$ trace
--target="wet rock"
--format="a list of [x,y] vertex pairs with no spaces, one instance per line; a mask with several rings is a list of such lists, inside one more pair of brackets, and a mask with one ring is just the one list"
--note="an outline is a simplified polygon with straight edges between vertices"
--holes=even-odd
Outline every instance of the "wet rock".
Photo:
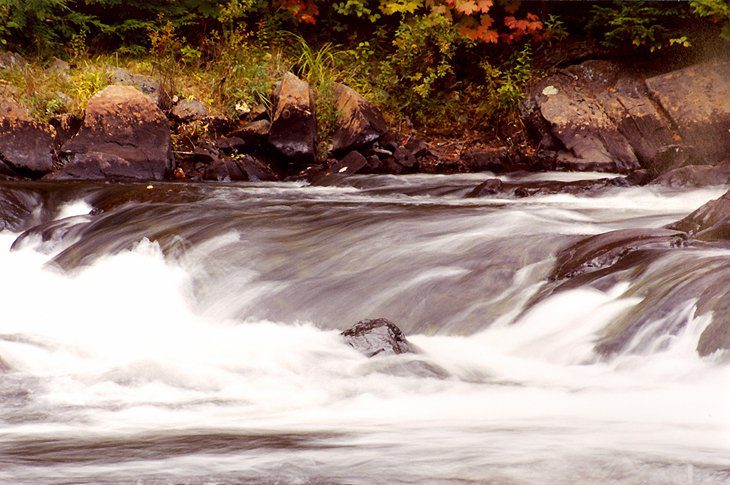
[[106,88],[91,99],[87,106],[83,123],[77,135],[62,146],[62,155],[67,161],[61,170],[52,176],[56,179],[81,179],[118,178],[144,180],[163,180],[172,169],[172,155],[168,122],[164,114],[150,99],[132,86],[113,85]]
[[203,178],[206,180],[226,182],[231,181],[273,181],[278,179],[276,174],[264,160],[250,155],[240,155],[235,157],[222,157],[213,161],[206,166]]
[[651,181],[651,185],[660,185],[678,188],[682,187],[691,188],[702,187],[716,185],[725,185],[730,183],[730,162],[719,166],[709,165],[693,165],[676,168],[663,174]]
[[171,111],[172,116],[179,121],[185,123],[203,119],[208,116],[208,109],[200,102],[193,99],[184,99],[175,104]]
[[381,318],[377,319],[360,321],[352,327],[341,334],[345,339],[348,344],[360,352],[369,357],[377,355],[387,355],[400,354],[414,352],[414,349],[408,341],[402,331],[392,322],[386,319]]
[[517,183],[502,182],[497,179],[489,179],[478,186],[466,195],[467,198],[478,197],[500,194],[506,196],[511,196],[521,198],[533,196],[540,196],[556,194],[565,194],[584,195],[617,187],[624,187],[630,185],[625,177],[616,177],[588,180],[581,180],[569,182],[553,181],[515,182]]
[[344,84],[336,83],[333,89],[334,101],[338,112],[337,123],[338,128],[333,137],[332,144],[332,152],[337,153],[364,147],[378,140],[388,129],[380,111],[357,92]]
[[274,107],[269,138],[270,143],[283,155],[295,163],[310,163],[314,161],[316,153],[316,120],[313,96],[309,84],[290,73],[286,73],[275,95],[276,101]]
[[34,191],[14,188],[0,185],[0,231],[7,230],[13,232],[19,232],[24,230],[38,222],[37,217],[38,208],[43,207],[43,201],[41,195]]
[[332,173],[345,174],[353,174],[365,169],[369,168],[369,161],[362,154],[356,151],[351,151],[339,161],[337,161],[330,166],[330,170]]
[[54,149],[53,144],[54,132],[50,126],[32,120],[26,110],[12,100],[6,99],[0,99],[0,162],[10,171],[19,175],[31,177],[40,177],[52,170],[54,159]]
[[686,232],[693,238],[709,242],[726,241],[730,241],[730,192],[727,192],[721,197],[705,204],[680,221],[667,226],[668,229]]
[[491,178],[483,182],[466,195],[467,198],[473,198],[480,197],[502,193],[503,189],[503,184],[501,180],[497,178]]
[[613,265],[627,255],[640,249],[655,248],[668,248],[681,245],[686,236],[682,231],[669,229],[625,229],[604,233],[586,238],[558,253],[555,268],[549,277],[554,280],[569,278]]
[[109,74],[110,81],[115,84],[129,86],[133,86],[146,95],[156,104],[160,104],[162,96],[160,83],[152,77],[140,74],[133,73],[126,69],[120,68],[111,68]]

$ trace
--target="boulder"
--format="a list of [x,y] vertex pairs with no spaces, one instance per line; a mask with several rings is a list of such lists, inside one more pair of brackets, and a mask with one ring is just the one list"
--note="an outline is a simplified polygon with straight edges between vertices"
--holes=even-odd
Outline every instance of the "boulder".
[[271,129],[271,123],[267,120],[258,120],[246,124],[228,134],[230,138],[237,138],[241,140],[241,144],[246,147],[257,147],[266,143]]
[[70,69],[70,65],[69,63],[58,58],[54,58],[54,59],[49,66],[48,69],[49,72],[67,73]]
[[129,70],[115,67],[110,69],[109,74],[110,81],[114,84],[130,86],[133,86],[146,95],[156,104],[160,104],[162,97],[161,87],[159,82],[152,77],[140,74],[130,72]]
[[150,99],[132,86],[113,85],[106,88],[89,101],[82,126],[77,134],[62,147],[62,155],[66,162],[61,170],[52,176],[56,179],[95,179],[118,178],[144,180],[163,180],[171,170],[173,161],[169,127],[165,115]]
[[347,174],[353,174],[365,169],[369,168],[369,161],[362,154],[356,151],[350,151],[345,157],[329,166],[332,173]]
[[465,196],[468,198],[474,198],[486,196],[500,194],[503,190],[503,184],[501,180],[497,178],[490,178],[480,184],[476,187],[470,192]]
[[553,280],[568,278],[605,268],[613,265],[629,254],[640,249],[655,248],[668,248],[681,245],[686,236],[681,230],[668,229],[622,229],[588,237],[558,253],[555,267],[549,278]]
[[561,69],[536,84],[531,90],[522,111],[528,127],[541,146],[557,152],[556,166],[563,169],[629,171],[643,166],[654,176],[684,165],[700,163],[715,164],[727,156],[730,149],[730,61],[713,61],[647,78],[642,72],[627,65],[606,61],[587,61],[579,65]]
[[274,181],[279,179],[276,174],[265,161],[254,156],[250,155],[241,155],[234,157],[222,157],[213,161],[207,165],[203,177],[205,180],[218,181],[250,181],[254,182],[263,181]]
[[184,99],[175,104],[171,111],[171,115],[180,122],[188,122],[200,120],[208,116],[208,109],[200,102],[193,99]]
[[0,99],[0,162],[6,166],[6,171],[9,170],[19,175],[31,177],[40,177],[52,169],[54,161],[54,149],[53,145],[54,133],[53,128],[48,125],[32,120],[26,110],[12,100],[6,99]]
[[662,174],[651,181],[650,185],[660,185],[677,188],[692,188],[716,185],[725,185],[730,184],[730,163],[724,163],[720,165],[693,165],[676,168]]
[[314,161],[316,154],[316,144],[317,130],[314,99],[309,84],[290,73],[286,73],[283,78],[275,94],[275,101],[269,137],[270,143],[283,155],[295,163],[310,163]]
[[376,355],[390,355],[414,352],[413,346],[409,343],[401,330],[392,322],[386,319],[380,318],[377,319],[360,321],[352,327],[341,334],[347,343],[354,348],[368,357],[372,357]]
[[646,79],[646,85],[650,93],[658,102],[676,126],[684,144],[694,147],[698,155],[705,160],[714,161],[726,157],[730,150],[730,61],[714,60]]
[[725,241],[730,241],[730,192],[727,192],[721,197],[705,204],[680,221],[667,226],[668,229],[686,232],[692,238],[708,242]]
[[28,62],[19,54],[5,51],[0,53],[0,69],[8,69],[19,68],[25,66]]
[[378,140],[387,130],[387,126],[380,111],[352,88],[340,83],[335,83],[333,90],[335,105],[338,113],[336,122],[338,128],[333,137],[332,144],[332,152],[337,153],[364,147]]

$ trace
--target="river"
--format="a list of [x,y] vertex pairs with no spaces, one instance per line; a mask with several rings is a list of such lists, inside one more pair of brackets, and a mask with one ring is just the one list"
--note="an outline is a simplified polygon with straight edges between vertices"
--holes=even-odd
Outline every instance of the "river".
[[[655,274],[693,262],[727,264],[730,249],[682,249],[654,260],[642,277],[617,282],[609,288],[579,286],[530,303],[546,282],[558,251],[588,235],[624,228],[657,228],[681,218],[726,189],[675,190],[655,187],[611,188],[589,196],[553,195],[520,199],[463,197],[485,174],[462,175],[355,176],[316,186],[293,182],[260,184],[55,184],[2,182],[3,187],[34,196],[40,205],[31,216],[38,225],[25,233],[13,228],[0,232],[0,360],[0,483],[64,483],[495,483],[499,484],[620,483],[702,484],[730,483],[730,364],[721,354],[700,358],[694,348],[712,314],[696,315],[693,299],[679,300],[670,314],[642,316],[675,322],[671,333],[643,333],[611,357],[597,354],[593,344],[619,316],[642,311],[642,286]],[[369,359],[345,344],[338,333],[364,318],[385,317],[397,322],[420,353]],[[600,174],[532,174],[519,180],[598,178]]]

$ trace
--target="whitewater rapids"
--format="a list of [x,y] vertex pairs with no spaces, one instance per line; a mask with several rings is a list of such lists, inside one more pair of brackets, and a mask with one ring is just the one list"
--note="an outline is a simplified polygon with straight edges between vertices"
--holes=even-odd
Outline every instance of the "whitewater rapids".
[[[725,191],[721,188],[679,192],[654,188],[613,189],[592,198],[560,195],[514,200],[461,198],[482,176],[418,176],[369,176],[326,188],[292,184],[211,186],[194,200],[167,204],[131,202],[94,216],[89,194],[109,189],[92,187],[55,209],[56,232],[24,234],[10,250],[19,235],[0,231],[0,366],[0,483],[380,483],[417,482],[534,484],[551,483],[729,483],[730,475],[730,366],[723,354],[700,358],[695,350],[700,333],[711,322],[711,315],[696,316],[692,300],[680,303],[670,317],[683,320],[682,330],[659,341],[642,340],[610,359],[595,354],[592,346],[603,329],[642,300],[624,295],[636,281],[623,281],[605,292],[586,286],[558,293],[522,312],[550,272],[556,252],[584,235],[631,227],[658,227],[678,219]],[[361,319],[383,316],[399,323],[421,354],[367,359],[345,344],[338,332]],[[688,258],[730,257],[730,250],[695,251]],[[423,373],[423,362],[443,373]],[[658,268],[674,260],[664,258],[652,264]]]

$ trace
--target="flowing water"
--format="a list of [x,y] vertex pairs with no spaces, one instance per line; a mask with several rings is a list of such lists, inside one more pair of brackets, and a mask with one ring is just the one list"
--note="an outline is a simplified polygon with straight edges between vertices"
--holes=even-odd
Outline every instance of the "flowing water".
[[[485,175],[449,176],[361,176],[310,187],[300,183],[204,185],[25,184],[12,189],[45,205],[28,216],[40,225],[20,235],[17,229],[0,232],[0,366],[0,482],[5,483],[535,483],[730,483],[730,366],[722,354],[699,358],[694,347],[713,314],[697,315],[692,295],[678,299],[669,314],[641,316],[651,323],[619,353],[607,358],[596,354],[593,345],[612,321],[643,308],[641,286],[667,269],[728,264],[730,249],[679,249],[655,259],[640,279],[620,281],[610,288],[577,287],[527,305],[548,279],[557,252],[584,236],[621,228],[658,227],[674,221],[725,191],[721,188],[685,191],[651,188],[614,188],[589,197],[558,195],[520,199],[463,198]],[[368,359],[344,343],[338,333],[363,318],[385,317],[397,322],[421,352]],[[586,178],[592,174],[542,174],[530,178]],[[650,332],[668,319],[673,321],[672,333]]]

